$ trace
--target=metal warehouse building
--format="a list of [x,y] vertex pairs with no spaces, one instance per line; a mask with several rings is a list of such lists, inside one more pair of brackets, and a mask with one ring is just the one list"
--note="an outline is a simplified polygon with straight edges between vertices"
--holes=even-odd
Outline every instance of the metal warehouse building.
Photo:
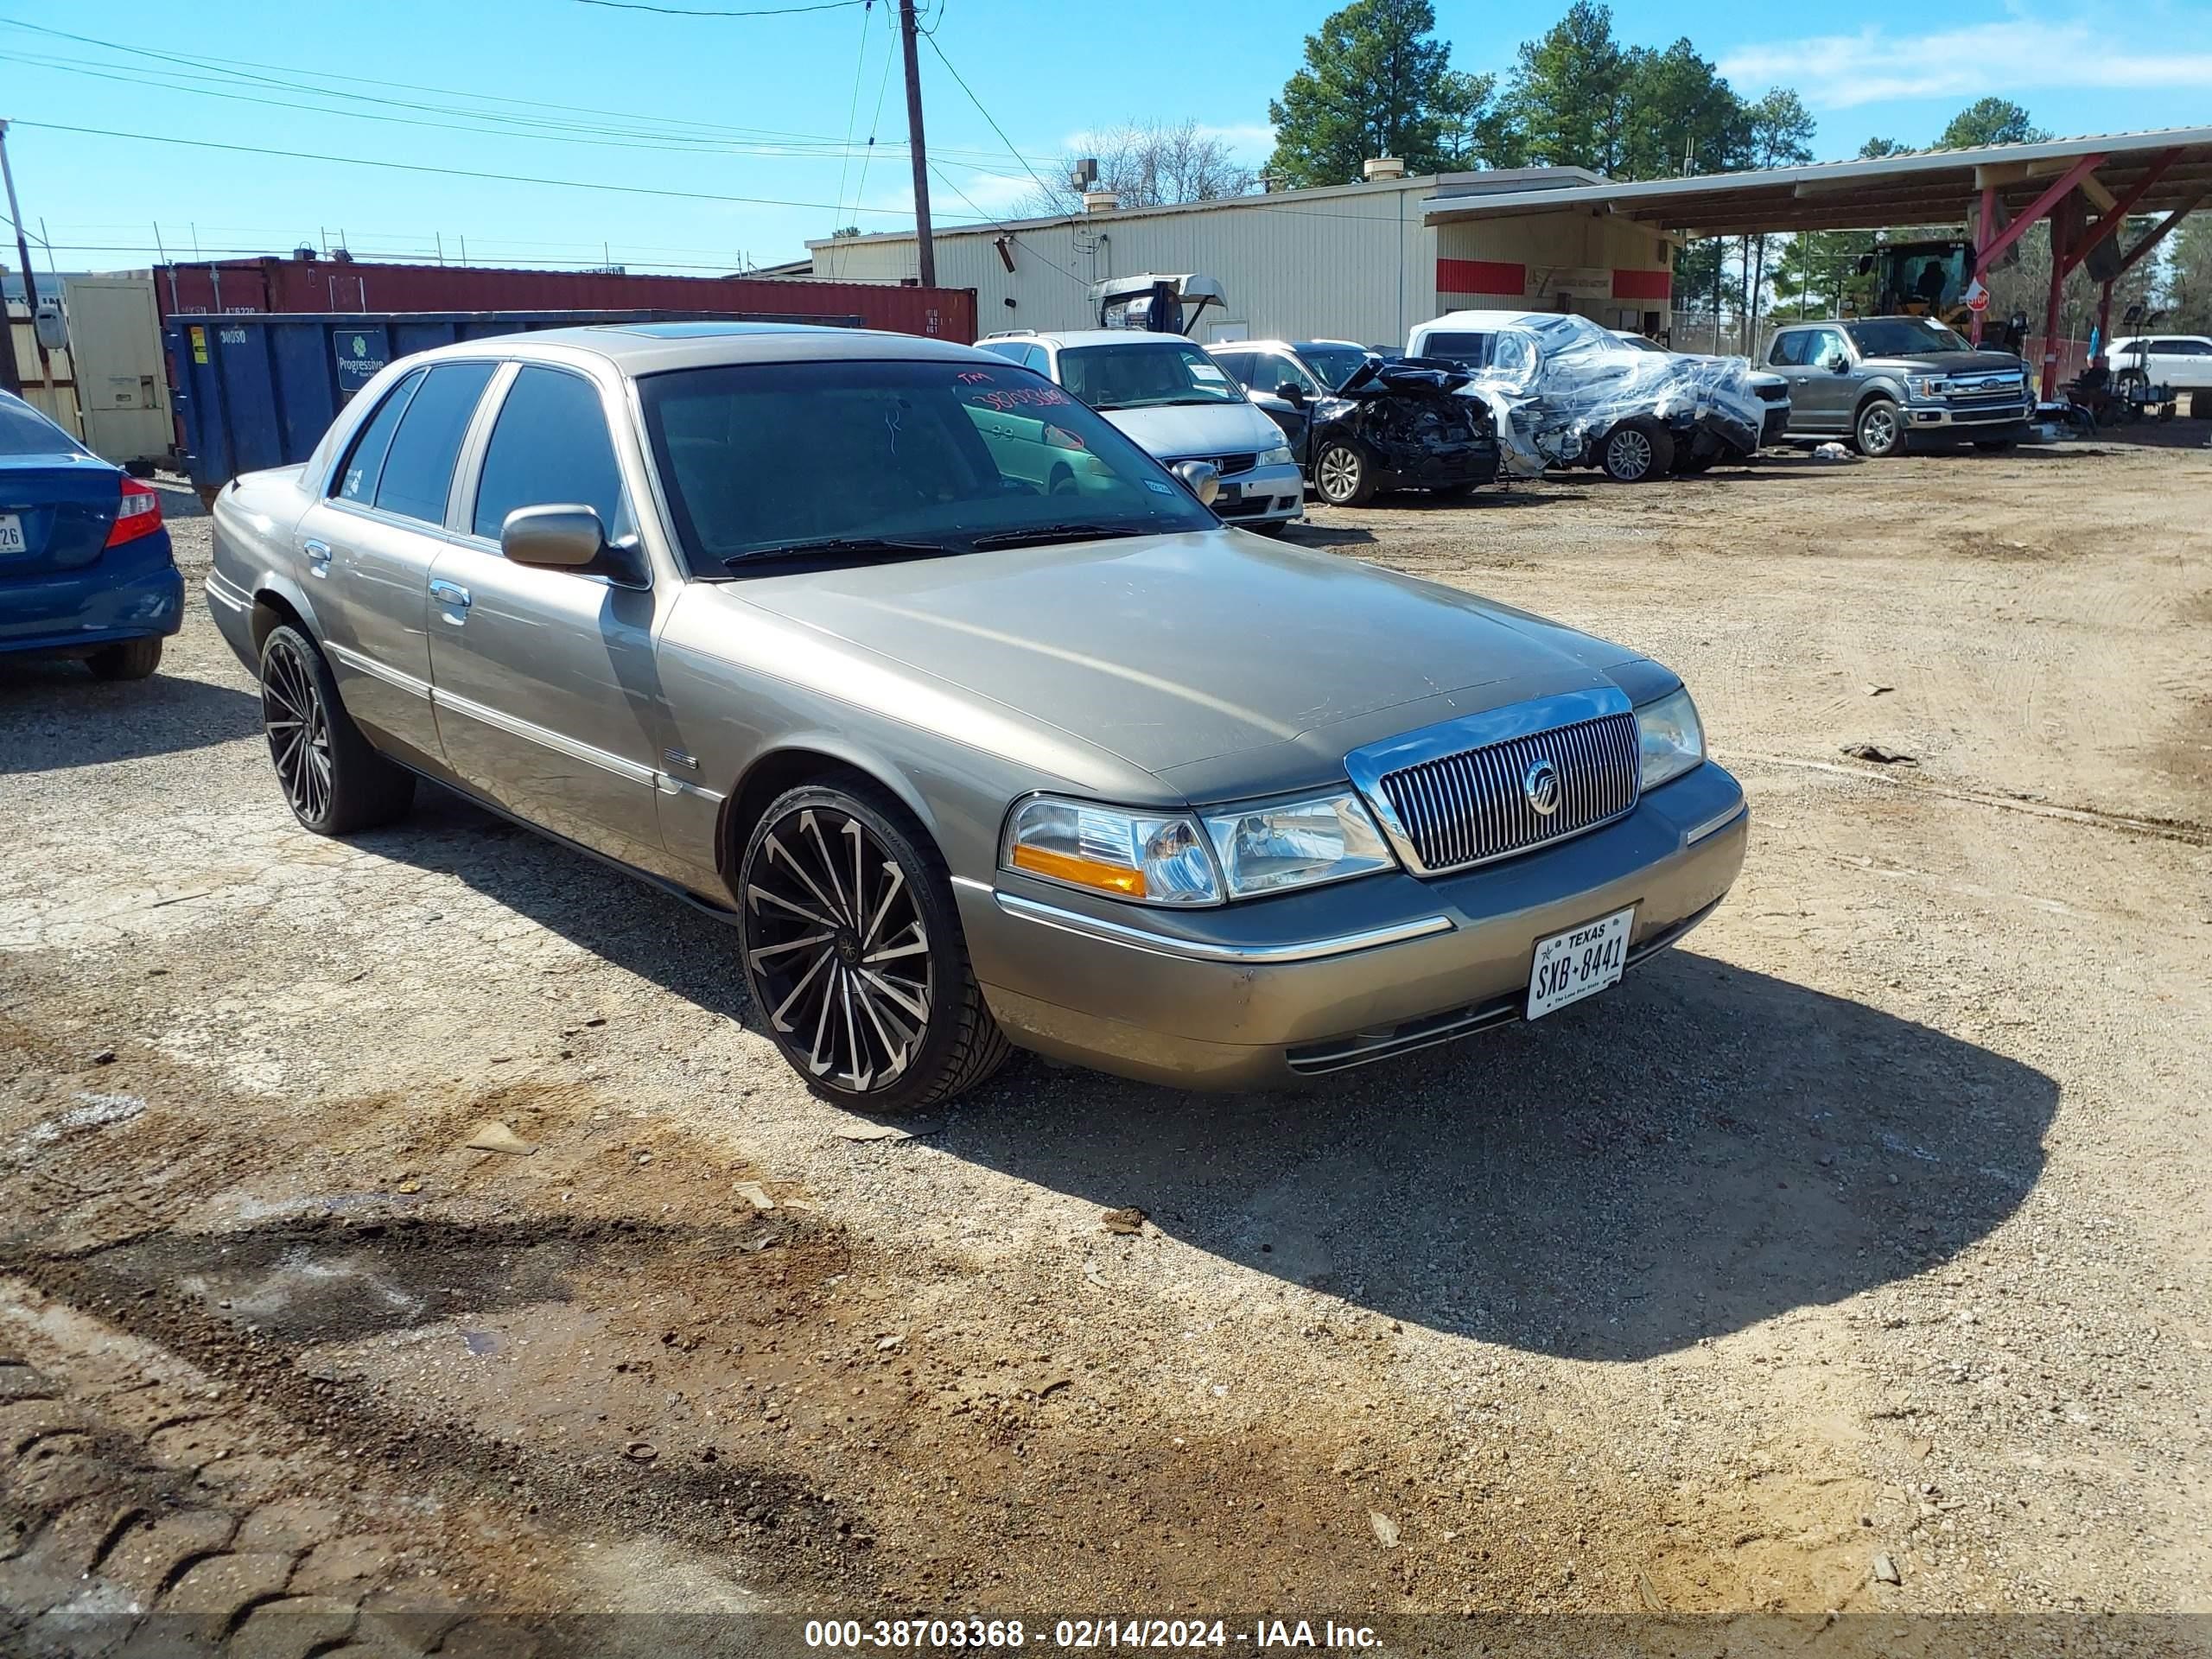
[[[1370,162],[1369,182],[1158,207],[1122,209],[1094,193],[1091,212],[939,231],[934,239],[938,284],[976,290],[978,332],[1095,327],[1085,290],[1096,280],[1146,272],[1202,272],[1220,278],[1230,300],[1226,312],[1206,311],[1198,333],[1206,340],[1332,337],[1402,347],[1410,327],[1450,309],[1491,307],[1580,312],[1607,326],[1656,330],[1670,326],[1671,233],[1581,200],[1551,213],[1528,202],[1531,193],[1604,188],[1603,177],[1580,168],[1548,168],[1403,176],[1389,162]],[[915,280],[917,245],[911,232],[810,242],[812,275],[820,280]],[[1453,219],[1449,214],[1484,197],[1516,197],[1510,216]]]

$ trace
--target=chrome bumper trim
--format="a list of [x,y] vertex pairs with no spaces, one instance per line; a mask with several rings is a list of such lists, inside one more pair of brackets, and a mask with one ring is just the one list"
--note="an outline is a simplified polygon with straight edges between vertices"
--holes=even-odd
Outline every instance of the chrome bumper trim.
[[249,609],[251,602],[251,596],[235,590],[231,583],[219,573],[213,572],[203,581],[203,593],[209,601],[220,603],[234,612],[244,612]]
[[1690,830],[1685,838],[1685,846],[1693,846],[1726,828],[1748,813],[1748,802],[1739,802],[1728,810]]
[[994,889],[995,902],[1008,915],[1052,928],[1163,956],[1245,965],[1266,965],[1323,959],[1405,942],[1454,930],[1456,923],[1441,914],[1322,939],[1273,944],[1235,945],[1172,938],[1140,927],[1105,920]]

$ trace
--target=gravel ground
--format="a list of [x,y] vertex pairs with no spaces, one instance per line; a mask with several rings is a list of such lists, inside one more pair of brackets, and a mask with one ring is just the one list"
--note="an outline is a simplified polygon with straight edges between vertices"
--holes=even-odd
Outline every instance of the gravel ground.
[[[714,922],[441,794],[400,827],[337,844],[298,831],[270,779],[252,687],[196,608],[156,680],[107,687],[69,666],[0,666],[0,1648],[97,1651],[134,1627],[147,1651],[676,1650],[665,1623],[555,1627],[556,1614],[1173,1617],[1350,1620],[1439,1653],[1629,1629],[1549,1616],[1621,1614],[1651,1651],[1747,1651],[1758,1614],[1775,1644],[1854,1651],[1988,1650],[1989,1621],[1885,1625],[1864,1614],[2005,1614],[2011,1652],[2090,1611],[2107,1647],[2158,1652],[2196,1631],[2159,1616],[2212,1611],[2205,1036],[2212,1030],[2212,454],[2082,446],[1845,467],[1792,458],[1638,490],[1577,476],[1437,507],[1414,497],[1317,517],[1299,538],[1534,608],[1648,649],[1684,673],[1756,810],[1752,855],[1729,904],[1687,944],[1560,1016],[1290,1096],[1196,1097],[1027,1062],[902,1140],[808,1096],[751,1023],[727,933]],[[177,517],[179,556],[196,586],[207,523]],[[536,1147],[527,1156],[466,1147],[486,1122]],[[1877,766],[1840,753],[1864,741],[1915,757]]]

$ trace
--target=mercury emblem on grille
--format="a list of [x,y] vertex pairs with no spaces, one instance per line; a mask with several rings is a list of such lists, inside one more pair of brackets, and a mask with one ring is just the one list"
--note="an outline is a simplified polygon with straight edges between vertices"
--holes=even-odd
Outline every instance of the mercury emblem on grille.
[[1524,777],[1522,785],[1525,798],[1529,806],[1538,814],[1548,817],[1555,811],[1560,803],[1560,785],[1557,767],[1550,759],[1540,757],[1532,763]]

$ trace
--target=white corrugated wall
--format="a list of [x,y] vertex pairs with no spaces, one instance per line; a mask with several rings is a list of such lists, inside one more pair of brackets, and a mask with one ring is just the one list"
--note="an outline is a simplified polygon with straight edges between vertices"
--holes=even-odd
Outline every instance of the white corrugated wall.
[[[1381,185],[1282,198],[1251,197],[1198,210],[1108,213],[1011,232],[1012,272],[1002,263],[995,231],[942,233],[935,241],[938,284],[977,290],[979,329],[1071,329],[1096,325],[1085,290],[1093,281],[1147,271],[1203,272],[1221,279],[1230,302],[1225,312],[1209,308],[1198,332],[1201,338],[1333,337],[1384,346],[1402,345],[1408,328],[1435,312],[1435,236],[1420,218],[1426,183],[1403,188]],[[915,245],[909,236],[850,239],[814,246],[814,274],[822,277],[912,279],[917,275]]]

